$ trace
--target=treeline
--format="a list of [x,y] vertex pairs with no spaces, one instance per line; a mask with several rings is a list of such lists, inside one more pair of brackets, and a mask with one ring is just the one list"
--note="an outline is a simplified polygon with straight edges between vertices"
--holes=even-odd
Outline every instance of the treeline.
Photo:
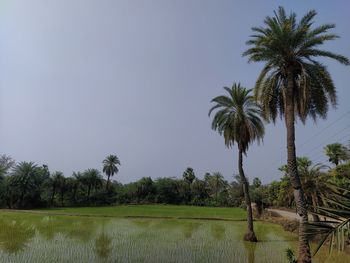
[[[244,194],[239,175],[235,176],[233,181],[228,182],[220,172],[206,173],[201,180],[190,167],[185,170],[181,177],[177,178],[171,177],[162,177],[154,180],[149,177],[144,177],[135,182],[124,184],[115,181],[109,182],[109,177],[118,172],[119,159],[114,156],[109,156],[103,161],[103,170],[107,177],[107,181],[98,169],[90,169],[80,172],[75,172],[70,176],[66,177],[62,172],[51,172],[46,165],[39,166],[31,162],[21,162],[16,164],[14,160],[3,154],[0,158],[0,207],[14,209],[24,209],[46,207],[85,206],[94,206],[120,204],[144,204],[148,203],[179,204],[206,206],[244,207]],[[349,149],[341,144],[333,144],[325,146],[325,152],[332,164],[332,168],[322,164],[314,164],[306,157],[297,157],[298,169],[307,203],[311,206],[322,206],[326,196],[331,191],[330,187],[335,186],[350,190],[350,172]],[[287,172],[287,166],[283,165],[279,169],[283,175],[279,181],[274,181],[264,186],[258,178],[254,178],[249,185],[252,202],[256,203],[259,210],[265,207],[274,206],[295,207],[293,189]]]
[[243,194],[239,182],[228,183],[220,173],[206,173],[202,179],[197,178],[192,168],[187,168],[183,174],[182,178],[173,178],[163,177],[153,180],[149,177],[144,177],[134,183],[122,184],[116,181],[108,182],[97,169],[90,169],[80,172],[74,172],[70,177],[65,177],[62,172],[50,172],[46,165],[39,166],[32,162],[21,162],[17,164],[10,157],[3,155],[0,159],[0,206],[12,209],[24,209],[46,207],[81,206],[93,206],[119,204],[150,203],[177,204],[216,206],[240,206],[243,201]]

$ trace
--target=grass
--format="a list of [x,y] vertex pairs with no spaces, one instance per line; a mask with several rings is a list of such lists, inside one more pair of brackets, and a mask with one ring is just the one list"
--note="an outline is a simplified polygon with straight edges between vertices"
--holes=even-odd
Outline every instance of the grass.
[[139,217],[160,218],[187,219],[185,218],[194,219],[211,219],[232,220],[236,220],[238,221],[246,219],[246,211],[240,208],[227,208],[207,207],[175,205],[118,205],[120,206],[98,207],[66,208],[56,208],[36,210],[35,211],[53,214],[91,216],[116,217]]

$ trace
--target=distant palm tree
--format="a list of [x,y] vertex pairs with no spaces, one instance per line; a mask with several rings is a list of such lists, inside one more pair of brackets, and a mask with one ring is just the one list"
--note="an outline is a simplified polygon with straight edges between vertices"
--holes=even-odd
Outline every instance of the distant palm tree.
[[193,183],[192,182],[196,179],[195,174],[193,168],[189,167],[184,171],[183,176],[183,180],[189,184],[189,185]]
[[328,103],[336,105],[336,94],[335,87],[330,74],[325,66],[316,60],[317,57],[326,57],[331,58],[345,65],[349,65],[349,61],[346,57],[323,50],[317,48],[325,42],[336,39],[337,35],[327,33],[330,29],[334,28],[335,24],[327,24],[312,28],[314,24],[313,19],[316,15],[316,11],[309,11],[298,23],[295,13],[286,14],[284,8],[280,7],[273,17],[266,17],[264,21],[265,26],[251,28],[254,32],[247,44],[251,46],[243,55],[249,57],[249,61],[266,63],[257,80],[255,88],[255,97],[262,105],[264,116],[267,120],[276,120],[278,113],[285,118],[285,123],[287,131],[287,146],[289,174],[294,191],[298,214],[302,217],[299,229],[299,262],[311,262],[311,255],[308,240],[305,235],[305,225],[308,221],[307,208],[297,168],[295,144],[295,117],[298,116],[304,123],[309,115],[314,120],[319,116],[325,118],[328,110]]
[[36,187],[35,181],[35,177],[38,175],[39,171],[38,167],[32,162],[20,162],[20,163],[16,165],[13,169],[11,176],[10,181],[11,186],[15,188],[19,193],[19,207],[22,208],[24,207],[24,198],[27,192],[29,192],[32,188]]
[[215,197],[215,204],[218,205],[218,196],[228,185],[227,181],[225,181],[223,175],[219,172],[215,172],[211,174],[210,173],[206,173],[204,176],[204,181],[205,181],[207,185],[207,189],[210,194],[210,195]]
[[212,102],[216,104],[209,110],[209,116],[214,110],[218,109],[214,116],[212,123],[212,129],[217,130],[224,138],[226,146],[229,148],[237,143],[239,154],[238,162],[239,172],[244,191],[245,201],[247,208],[247,212],[248,230],[244,237],[245,240],[250,241],[257,241],[257,240],[253,227],[253,221],[251,204],[249,192],[249,185],[244,174],[243,165],[243,154],[246,154],[249,146],[254,140],[261,141],[264,134],[264,126],[260,118],[260,109],[250,94],[251,90],[245,88],[238,84],[233,84],[231,89],[227,87],[223,88],[227,91],[228,96],[223,95],[214,98]]
[[86,186],[87,186],[87,196],[88,200],[90,197],[91,191],[94,187],[95,188],[95,192],[98,187],[102,186],[103,179],[100,173],[97,169],[88,169],[84,171],[82,176],[80,178],[81,182]]
[[120,161],[118,157],[115,155],[108,155],[103,161],[103,172],[106,173],[108,180],[107,178],[106,190],[108,190],[110,178],[110,176],[114,176],[113,175],[118,173],[119,170],[117,165],[120,165]]
[[339,143],[332,143],[334,144],[329,144],[324,147],[325,153],[329,158],[329,162],[333,163],[336,167],[341,161],[345,161],[350,159],[350,156],[349,151],[346,147]]
[[[62,185],[65,178],[62,172],[58,171],[57,171],[53,173],[50,181],[51,183],[52,190],[51,197],[51,205],[54,205],[54,201],[57,190],[61,190],[63,185]],[[61,195],[61,205],[63,201],[62,202],[63,197]],[[61,191],[60,191],[61,193],[63,192]]]

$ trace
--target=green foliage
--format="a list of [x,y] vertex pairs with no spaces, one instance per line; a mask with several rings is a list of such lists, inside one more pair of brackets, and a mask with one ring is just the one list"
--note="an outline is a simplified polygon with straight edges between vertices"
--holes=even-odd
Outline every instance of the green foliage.
[[119,169],[117,165],[119,165],[121,164],[119,158],[115,155],[108,155],[103,161],[103,172],[106,173],[107,177],[108,177],[107,181],[106,188],[108,188],[109,184],[110,177],[118,173]]
[[192,184],[193,182],[196,178],[195,174],[192,168],[190,167],[188,167],[183,174],[183,178],[185,182],[186,181],[188,184]]
[[344,250],[346,245],[350,240],[350,195],[349,189],[343,189],[331,184],[330,187],[333,190],[328,192],[326,199],[327,201],[326,206],[314,206],[314,212],[318,217],[322,217],[326,218],[325,220],[312,222],[308,224],[307,233],[310,239],[316,235],[321,235],[322,238],[319,244],[315,250],[315,255],[330,237],[329,247],[329,251],[332,252],[333,248],[340,250]]
[[250,47],[243,55],[248,57],[251,62],[265,62],[265,65],[256,82],[255,89],[255,97],[261,103],[263,112],[265,119],[275,121],[279,112],[282,117],[285,111],[286,85],[288,76],[294,80],[294,90],[293,90],[295,114],[304,122],[308,116],[315,119],[319,116],[325,119],[328,109],[328,104],[336,105],[336,90],[332,79],[327,67],[316,60],[317,58],[324,57],[333,59],[345,65],[350,65],[349,60],[344,56],[320,49],[318,48],[326,42],[338,38],[338,36],[328,31],[336,27],[334,24],[327,24],[316,27],[313,20],[317,13],[312,9],[297,22],[296,14],[292,12],[288,15],[282,6],[278,10],[273,17],[267,16],[262,27],[256,27],[252,28],[253,34],[247,43]]
[[238,84],[234,83],[232,88],[224,87],[228,94],[228,96],[220,96],[216,97],[211,101],[216,104],[209,110],[209,115],[215,110],[217,110],[212,121],[212,129],[218,131],[220,135],[223,135],[227,147],[231,147],[236,142],[243,153],[246,153],[250,144],[255,140],[259,141],[262,140],[264,133],[264,126],[260,118],[260,114],[261,112],[259,106],[254,102],[253,98],[250,94],[251,90],[245,88]]
[[178,180],[170,178],[162,177],[164,178],[158,178],[156,181],[156,193],[157,191],[156,198],[156,202],[160,203],[169,204],[177,204],[181,203],[181,201],[179,197],[178,186]]
[[10,177],[7,182],[7,190],[5,198],[11,205],[18,208],[31,207],[36,207],[42,205],[41,194],[42,186],[44,181],[47,177],[46,171],[41,167],[36,166],[33,162],[21,162],[14,167]]
[[296,259],[294,251],[290,248],[287,248],[286,251],[286,256],[289,263],[297,263],[297,259]]
[[329,144],[324,147],[325,154],[329,157],[329,161],[337,166],[341,161],[345,161],[350,159],[350,152],[348,148],[343,145],[339,143],[332,143],[334,144]]
[[337,166],[330,171],[331,175],[339,179],[350,179],[350,161],[349,161],[346,163],[337,165]]
[[256,178],[253,179],[253,183],[252,184],[253,188],[259,188],[262,184],[260,179],[256,177]]

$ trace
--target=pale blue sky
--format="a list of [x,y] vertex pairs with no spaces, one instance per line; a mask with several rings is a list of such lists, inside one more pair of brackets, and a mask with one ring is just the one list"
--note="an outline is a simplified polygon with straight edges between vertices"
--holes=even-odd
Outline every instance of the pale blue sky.
[[[227,180],[232,180],[232,174],[237,172],[237,149],[226,149],[222,138],[211,129],[208,114],[211,98],[223,93],[222,86],[229,86],[235,81],[249,87],[253,86],[262,64],[248,64],[241,54],[246,49],[245,42],[251,33],[250,27],[261,25],[265,15],[273,15],[273,10],[282,5],[288,10],[294,10],[300,16],[310,9],[315,9],[318,13],[316,20],[317,24],[330,22],[338,25],[334,31],[342,37],[324,47],[350,57],[349,15],[350,1],[271,1],[137,0],[59,0],[0,0],[0,152],[10,155],[18,161],[34,161],[40,164],[48,164],[51,170],[61,170],[68,176],[73,172],[89,168],[101,168],[101,162],[105,156],[112,153],[118,155],[122,164],[120,171],[116,178],[122,182],[129,182],[143,177],[178,176],[189,166],[193,167],[198,177],[202,177],[205,172],[221,171]],[[298,150],[298,155],[308,154],[314,161],[325,161],[322,145],[338,141],[345,142],[350,139],[350,68],[326,60],[338,91],[339,103],[337,110],[330,109],[328,121],[320,120],[315,126],[311,120],[305,126],[297,124],[297,146],[308,140],[308,143]],[[281,174],[276,169],[284,162],[286,149],[284,124],[267,124],[264,142],[261,146],[252,145],[245,161],[245,169],[249,178],[260,177],[264,183],[279,178]]]

